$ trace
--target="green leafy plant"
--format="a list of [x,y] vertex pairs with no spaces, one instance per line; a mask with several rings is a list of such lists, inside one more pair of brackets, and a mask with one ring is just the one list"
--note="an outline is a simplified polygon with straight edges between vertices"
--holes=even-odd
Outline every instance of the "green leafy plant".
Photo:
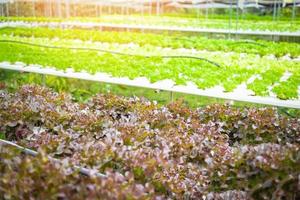
[[[54,47],[58,46],[62,48],[47,48],[15,43],[1,43],[0,56],[0,61],[21,62],[28,64],[39,64],[45,67],[50,66],[63,70],[71,67],[75,71],[86,71],[92,74],[99,72],[103,72],[115,77],[126,77],[133,79],[140,77],[145,77],[152,82],[156,82],[160,80],[171,79],[177,84],[185,85],[189,81],[195,83],[199,88],[204,89],[210,88],[219,85],[224,87],[226,91],[233,91],[240,84],[247,81],[252,75],[260,75],[262,79],[256,79],[251,83],[248,84],[248,88],[254,91],[257,95],[268,96],[270,91],[268,89],[276,83],[280,85],[285,83],[279,81],[284,72],[299,73],[299,61],[270,59],[250,54],[243,57],[236,53],[228,54],[211,52],[207,52],[195,55],[207,60],[185,58],[165,58],[160,56],[178,55],[179,51],[175,50],[167,50],[163,52],[159,48],[149,45],[146,47],[131,47],[126,45],[112,44],[97,44],[91,43],[77,44],[72,40],[49,40],[45,38],[24,38],[8,36],[0,36],[1,39],[20,42],[25,42],[38,45],[47,43],[50,46]],[[292,85],[290,90],[279,89],[273,90],[278,94],[288,99],[296,97],[298,82],[295,80],[288,83]],[[96,48],[101,48],[102,52],[70,49],[75,47]],[[206,61],[209,60],[218,63],[218,67]],[[181,54],[185,57],[189,54]],[[109,52],[118,52],[116,54]]]
[[260,40],[256,41],[240,40],[210,39],[199,36],[191,36],[189,37],[179,34],[172,36],[164,34],[139,33],[133,32],[114,32],[89,30],[48,28],[10,28],[8,27],[0,29],[0,34],[5,35],[13,35],[23,37],[37,37],[68,39],[79,39],[85,41],[99,41],[103,42],[127,44],[130,43],[135,43],[146,48],[150,45],[163,47],[196,49],[201,50],[216,51],[248,53],[255,53],[263,56],[266,55],[273,54],[278,57],[287,55],[288,54],[292,57],[296,57],[300,55],[300,46],[298,43],[276,42],[272,42]]

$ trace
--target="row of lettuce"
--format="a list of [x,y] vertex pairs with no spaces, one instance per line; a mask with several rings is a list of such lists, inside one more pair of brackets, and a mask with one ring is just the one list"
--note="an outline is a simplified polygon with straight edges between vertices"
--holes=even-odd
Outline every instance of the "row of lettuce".
[[[300,62],[296,60],[289,60],[263,57],[253,54],[247,54],[216,52],[199,51],[187,50],[183,51],[174,49],[163,49],[152,45],[142,46],[127,44],[105,43],[95,43],[72,40],[53,38],[55,39],[8,36],[2,35],[0,38],[0,61],[4,62],[7,61],[13,63],[18,62],[22,62],[26,64],[38,64],[44,67],[50,66],[58,69],[65,70],[72,67],[74,71],[86,71],[92,74],[99,72],[106,73],[114,77],[126,77],[133,79],[141,77],[145,77],[151,82],[155,82],[170,79],[178,85],[185,85],[191,82],[201,89],[207,89],[218,85],[223,87],[225,92],[231,92],[243,83],[247,84],[247,88],[254,91],[255,95],[262,96],[269,96],[272,92],[276,94],[278,98],[285,99],[293,99],[298,98],[298,88],[300,84]],[[287,72],[291,75],[286,80],[281,80]],[[255,76],[252,82],[246,82]],[[45,46],[35,46],[46,44]]]
[[9,27],[0,29],[0,34],[12,35],[26,37],[45,37],[50,38],[73,39],[77,39],[85,41],[94,41],[114,43],[123,43],[121,44],[134,43],[143,46],[151,45],[155,46],[175,48],[182,48],[213,51],[235,52],[244,53],[251,53],[258,54],[262,56],[272,54],[278,57],[288,55],[293,58],[300,56],[300,44],[298,43],[275,42],[259,40],[255,41],[247,40],[237,40],[215,39],[211,39],[201,36],[186,36],[178,34],[176,35],[129,32],[112,32],[92,30],[68,29],[46,28],[10,28]]
[[299,20],[288,20],[290,21],[282,20],[277,20],[273,21],[269,20],[260,20],[238,19],[233,20],[231,19],[223,20],[225,19],[202,19],[188,18],[178,17],[136,16],[105,15],[97,18],[66,18],[68,19],[60,18],[54,18],[32,17],[1,17],[0,20],[3,21],[14,21],[37,22],[41,22],[45,23],[52,22],[95,22],[117,24],[142,25],[175,27],[204,28],[218,29],[245,30],[273,31],[291,32],[295,32],[299,31]]
[[[196,109],[191,109],[178,102],[159,107],[155,102],[137,98],[126,98],[110,95],[97,95],[85,103],[74,103],[70,95],[63,93],[56,93],[48,88],[26,85],[12,94],[3,89],[0,93],[0,132],[5,139],[16,142],[25,147],[39,151],[39,157],[31,157],[22,155],[9,146],[1,145],[0,150],[0,198],[5,199],[168,199],[229,199],[261,199],[282,198],[295,199],[299,193],[300,156],[299,151],[300,127],[299,119],[283,116],[274,108],[236,108],[225,105],[213,105]],[[106,177],[102,178],[81,176],[71,168],[76,165],[103,173]],[[47,156],[59,159],[60,163],[50,161]]]

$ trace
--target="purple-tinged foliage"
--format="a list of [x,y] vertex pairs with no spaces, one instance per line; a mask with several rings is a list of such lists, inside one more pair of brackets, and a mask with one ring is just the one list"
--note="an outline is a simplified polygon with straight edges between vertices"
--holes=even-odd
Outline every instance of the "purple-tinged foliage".
[[[69,95],[55,93],[49,89],[37,86],[24,86],[15,93],[0,92],[0,132],[4,133],[7,139],[29,148],[37,150],[42,154],[38,157],[32,158],[1,148],[0,170],[0,198],[17,199],[43,198],[48,199],[96,199],[100,197],[104,199],[242,199],[298,198],[300,191],[299,187],[300,161],[299,149],[300,135],[300,119],[281,116],[275,108],[236,108],[226,105],[213,105],[193,110],[178,102],[165,106],[159,106],[153,102],[137,98],[125,98],[112,95],[97,95],[86,103],[74,103]],[[84,177],[69,170],[74,164],[107,174],[107,178]],[[55,164],[45,160],[45,154],[60,159],[63,164]]]

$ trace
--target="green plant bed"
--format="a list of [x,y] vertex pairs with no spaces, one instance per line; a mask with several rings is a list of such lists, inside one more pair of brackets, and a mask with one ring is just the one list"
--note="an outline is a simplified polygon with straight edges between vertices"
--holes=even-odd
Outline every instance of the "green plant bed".
[[79,39],[85,41],[95,41],[126,44],[129,43],[134,43],[143,46],[151,45],[163,47],[196,49],[201,50],[230,52],[251,53],[262,55],[267,55],[272,54],[279,57],[289,54],[292,57],[296,57],[300,55],[300,44],[296,43],[274,42],[263,41],[261,40],[256,41],[240,40],[210,39],[203,37],[192,36],[192,37],[183,36],[179,34],[172,36],[165,34],[138,33],[130,32],[111,32],[92,30],[68,29],[40,28],[0,28],[0,34],[5,35],[11,35],[23,37],[42,37],[49,38],[72,39]]
[[[223,86],[225,91],[233,91],[237,86],[246,81],[253,75],[261,74],[262,80],[257,79],[253,83],[249,83],[248,87],[254,90],[259,95],[268,96],[268,87],[276,83],[285,70],[294,73],[298,73],[300,63],[296,61],[278,60],[274,59],[262,58],[249,54],[242,56],[238,54],[230,54],[202,52],[199,55],[195,54],[194,57],[198,56],[202,59],[192,59],[188,57],[165,58],[160,56],[176,55],[180,55],[178,51],[174,50],[167,50],[163,52],[159,48],[149,45],[146,47],[133,47],[114,44],[105,45],[103,44],[77,44],[72,40],[50,40],[43,38],[19,38],[2,36],[1,39],[6,39],[40,45],[44,44],[63,47],[62,49],[55,49],[33,46],[27,44],[9,43],[5,43],[1,42],[0,57],[0,61],[21,62],[28,64],[39,64],[45,67],[50,66],[63,70],[66,70],[71,67],[76,71],[86,71],[92,74],[99,72],[103,72],[116,77],[126,77],[133,79],[140,77],[145,77],[152,82],[170,79],[180,86],[192,82],[201,89],[207,89],[219,85]],[[74,48],[78,47],[83,48],[101,48],[106,52],[67,49],[71,47]],[[285,94],[287,98],[295,98],[294,93],[282,91],[276,90],[276,93]],[[291,81],[292,86],[291,90],[296,90],[298,83],[297,81]],[[122,55],[110,53],[110,51],[122,53]],[[212,64],[217,62],[218,66]],[[189,56],[187,53],[182,56]],[[285,83],[278,82],[279,85]]]

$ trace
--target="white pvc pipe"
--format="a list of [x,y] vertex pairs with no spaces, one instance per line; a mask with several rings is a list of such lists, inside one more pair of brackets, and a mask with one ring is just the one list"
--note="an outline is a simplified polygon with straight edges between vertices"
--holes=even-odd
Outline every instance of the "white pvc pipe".
[[[75,27],[88,28],[86,29],[93,28],[109,28],[132,29],[142,30],[159,31],[171,31],[180,32],[201,33],[211,33],[226,34],[230,34],[231,30],[223,29],[202,28],[186,27],[162,26],[142,25],[118,24],[108,23],[86,22],[67,21],[65,22],[44,22],[42,23],[38,22],[34,22],[28,23],[30,22],[17,21],[12,22],[5,22],[1,24],[3,25],[10,26],[11,23],[15,27],[21,27],[25,26],[30,27],[58,27],[71,28]],[[291,32],[281,31],[283,32],[275,31],[269,31],[247,30],[237,30],[235,33],[239,35],[249,35],[268,36],[272,36],[295,37],[300,37],[300,31],[295,32]]]

